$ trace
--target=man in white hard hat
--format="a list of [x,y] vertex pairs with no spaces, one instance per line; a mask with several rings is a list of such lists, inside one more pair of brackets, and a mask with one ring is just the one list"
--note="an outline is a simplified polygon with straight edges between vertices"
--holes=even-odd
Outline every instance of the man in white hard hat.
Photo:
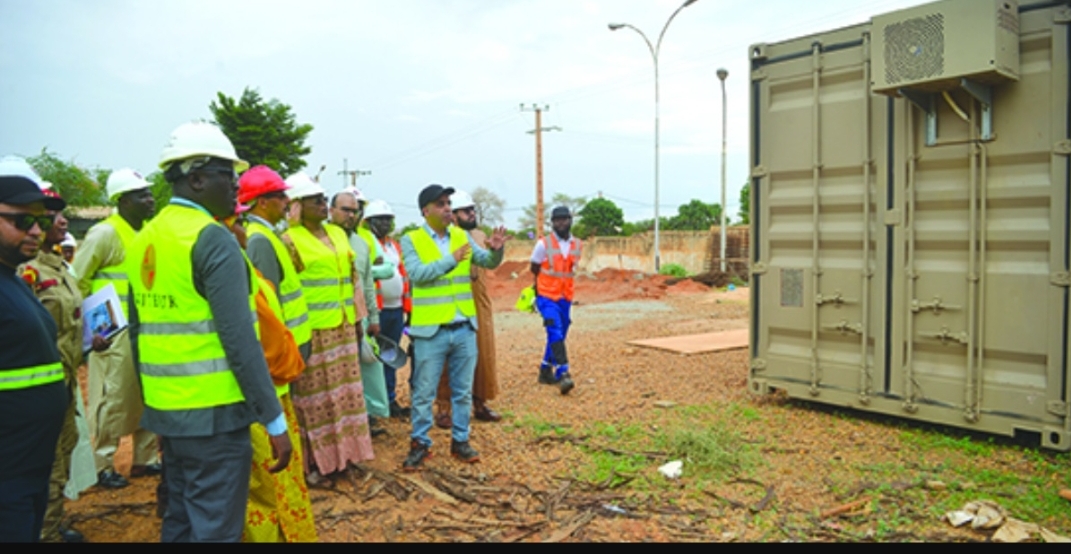
[[63,199],[46,197],[40,187],[40,179],[24,159],[16,157],[0,158],[0,542],[37,542],[40,535],[49,493],[49,479],[61,430],[68,405],[69,391],[64,381],[64,372],[57,344],[57,325],[50,314],[16,273],[16,267],[36,256],[43,233],[51,228],[53,219],[47,210],[62,210],[65,206]]
[[[128,333],[124,330],[111,338],[111,347],[105,350],[90,353],[88,363],[88,424],[94,440],[94,454],[99,486],[112,489],[122,488],[129,484],[126,478],[115,470],[114,459],[121,437],[131,435],[133,450],[133,463],[130,475],[136,477],[160,474],[156,436],[139,426],[143,405],[140,389],[132,358]],[[113,286],[128,317],[129,311],[126,300],[129,280],[124,268],[127,252],[136,234],[154,213],[155,205],[150,185],[138,172],[125,167],[110,174],[106,186],[109,201],[115,204],[116,210],[112,215],[90,228],[72,263],[83,297],[98,292],[109,284]]]
[[[472,395],[473,417],[479,421],[496,422],[501,421],[501,416],[487,405],[487,401],[495,398],[498,392],[494,332],[493,307],[486,283],[487,270],[474,265],[471,270],[472,290],[478,324],[476,336],[478,355],[473,381]],[[478,226],[475,202],[469,194],[462,190],[456,190],[451,197],[451,205],[455,225],[468,233],[474,243],[486,249],[487,236]],[[452,427],[449,384],[444,377],[440,382],[435,406],[436,410],[435,425],[446,430]]]
[[[394,229],[395,214],[384,200],[372,200],[365,207],[360,235],[368,244],[374,258],[372,268],[375,279],[376,301],[380,311],[380,336],[384,336],[399,345],[404,329],[408,324],[412,306],[409,280],[402,260],[400,243],[389,235]],[[401,406],[397,400],[397,368],[389,364],[383,364],[391,418],[408,418],[411,412],[410,408]]]
[[131,277],[131,335],[145,403],[141,424],[160,435],[168,499],[160,536],[164,542],[238,542],[242,536],[252,462],[251,423],[258,422],[267,428],[276,462],[268,471],[277,472],[288,465],[292,449],[283,413],[258,339],[255,298],[255,274],[233,234],[216,220],[235,213],[239,173],[249,165],[238,158],[230,141],[216,126],[206,123],[188,123],[175,128],[158,164],[172,187],[172,201],[138,234],[129,250],[127,270]]

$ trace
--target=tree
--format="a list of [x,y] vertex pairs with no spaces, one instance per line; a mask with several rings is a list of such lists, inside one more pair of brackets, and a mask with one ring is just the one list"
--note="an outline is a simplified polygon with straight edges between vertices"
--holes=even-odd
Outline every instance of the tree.
[[53,190],[58,194],[71,206],[94,206],[107,205],[108,201],[104,185],[110,172],[98,169],[90,170],[78,166],[72,161],[68,162],[62,160],[56,155],[50,152],[45,147],[38,156],[29,157],[27,161],[35,170],[44,181],[51,182]]
[[603,198],[595,198],[588,202],[579,212],[581,225],[588,231],[589,235],[605,236],[610,235],[619,235],[624,224],[623,213],[621,209],[609,199]]
[[741,190],[739,200],[740,208],[738,214],[742,224],[750,224],[750,183],[745,183]]
[[503,211],[506,205],[505,201],[497,195],[484,187],[476,187],[471,194],[475,207],[477,218],[481,224],[493,227],[499,225],[503,222]]
[[264,102],[258,91],[247,87],[238,101],[221,93],[217,92],[217,100],[209,105],[215,121],[232,142],[239,157],[247,161],[253,166],[263,164],[285,176],[293,175],[307,165],[303,158],[312,151],[305,143],[313,128],[312,124],[298,124],[290,106],[274,99]]
[[708,204],[694,198],[688,204],[682,205],[678,208],[678,214],[673,217],[666,228],[672,230],[688,230],[705,231],[716,225],[720,225],[721,208],[719,204]]

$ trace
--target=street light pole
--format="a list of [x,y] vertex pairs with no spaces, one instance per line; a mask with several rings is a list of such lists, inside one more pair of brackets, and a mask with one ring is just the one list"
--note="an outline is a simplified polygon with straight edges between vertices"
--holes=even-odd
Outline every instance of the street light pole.
[[725,82],[729,72],[723,68],[719,68],[716,72],[721,84],[722,98],[722,136],[721,159],[721,178],[720,239],[720,270],[724,275],[726,268],[726,170],[727,116],[727,106]]
[[622,28],[628,28],[638,33],[646,43],[652,57],[654,66],[655,98],[654,178],[655,199],[654,208],[654,262],[656,274],[660,269],[660,253],[659,184],[660,172],[659,168],[660,138],[659,76],[658,63],[658,57],[662,40],[669,25],[681,10],[696,2],[698,0],[687,0],[676,9],[667,20],[660,33],[657,41],[654,47],[643,32],[629,23],[608,24],[610,31],[615,31]]

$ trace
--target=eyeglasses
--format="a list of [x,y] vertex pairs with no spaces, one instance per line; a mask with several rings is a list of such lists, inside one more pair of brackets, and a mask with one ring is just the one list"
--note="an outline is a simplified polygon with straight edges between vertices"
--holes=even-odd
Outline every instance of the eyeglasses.
[[351,215],[357,215],[357,214],[362,212],[363,210],[359,208],[341,207],[337,208]]
[[52,228],[54,220],[54,215],[50,214],[40,215],[36,215],[29,213],[0,213],[0,217],[3,217],[11,222],[19,231],[29,231],[36,223],[41,230],[46,232]]
[[475,214],[475,208],[473,207],[466,207],[464,208],[460,208],[453,210],[456,211],[463,212],[471,214]]
[[301,201],[304,202],[306,201],[315,204],[326,204],[328,199],[323,195],[319,195],[315,196],[312,196],[301,198]]

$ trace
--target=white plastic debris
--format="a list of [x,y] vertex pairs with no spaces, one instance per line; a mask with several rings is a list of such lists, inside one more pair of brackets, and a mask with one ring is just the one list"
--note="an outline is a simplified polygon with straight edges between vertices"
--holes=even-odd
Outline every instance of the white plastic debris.
[[657,470],[667,478],[672,479],[676,479],[681,477],[682,473],[683,462],[679,460],[672,461],[658,468]]

